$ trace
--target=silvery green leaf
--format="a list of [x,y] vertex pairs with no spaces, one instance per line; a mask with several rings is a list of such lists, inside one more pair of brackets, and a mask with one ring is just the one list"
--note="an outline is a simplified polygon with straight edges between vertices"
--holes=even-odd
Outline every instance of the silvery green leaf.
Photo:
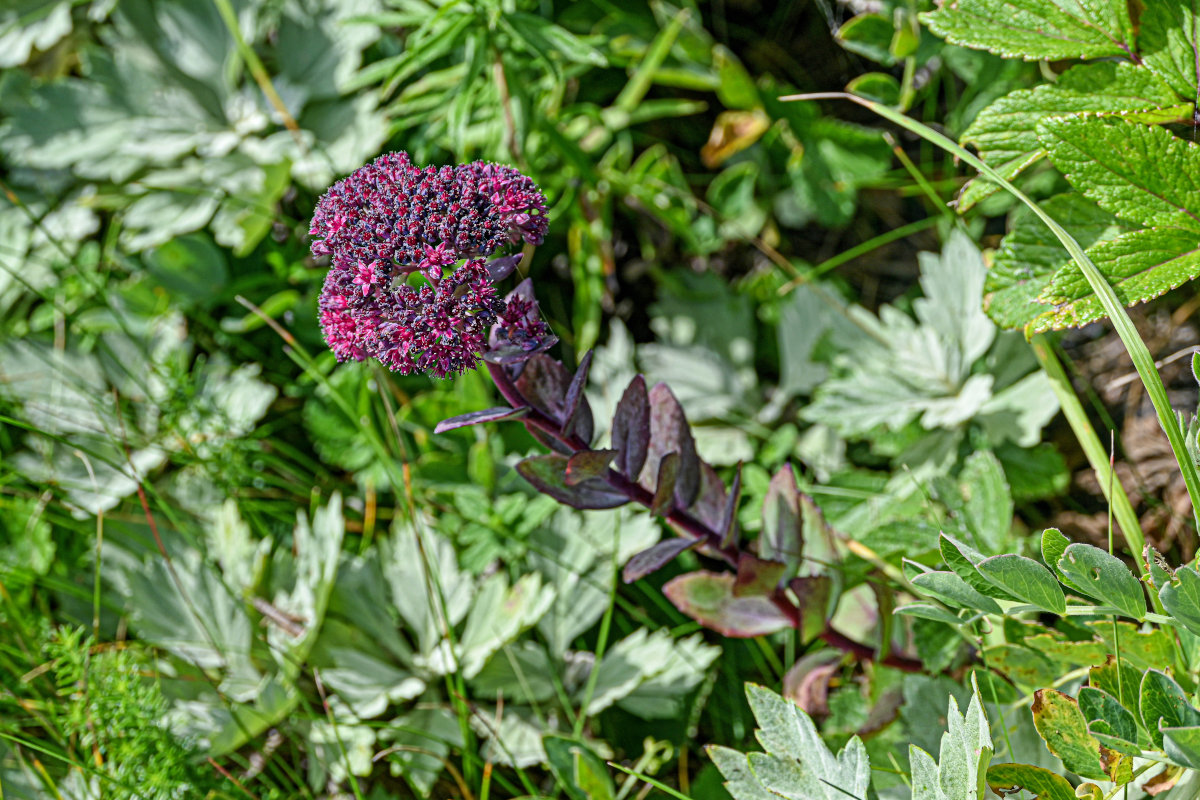
[[987,271],[978,249],[965,233],[956,228],[945,243],[940,256],[930,253],[920,253],[922,298],[914,301],[913,306],[918,319],[938,332],[943,340],[957,347],[962,354],[963,363],[968,366],[986,353],[996,335],[996,328],[983,311],[980,303]]
[[942,735],[938,762],[934,762],[930,755],[914,745],[910,745],[913,787],[912,800],[984,800],[987,791],[986,771],[994,751],[990,733],[990,728],[976,684],[966,714],[960,712],[957,700],[951,694],[946,715],[947,731]]
[[304,662],[316,639],[323,621],[337,571],[345,528],[340,494],[335,492],[327,505],[317,510],[310,523],[306,515],[298,510],[291,550],[285,551],[287,559],[295,558],[290,570],[293,581],[291,586],[278,586],[272,601],[273,607],[296,622],[299,632],[277,624],[268,625],[267,639],[284,675],[294,676]]
[[462,745],[462,731],[454,714],[447,708],[421,708],[395,718],[377,733],[378,742],[392,751],[386,757],[392,776],[402,776],[424,794],[428,795],[443,769],[444,760],[451,750]]
[[688,711],[689,693],[700,684],[709,668],[721,653],[720,648],[705,644],[700,633],[686,638],[674,640],[668,657],[658,670],[616,703],[620,708],[644,719],[678,719]]
[[[157,556],[126,571],[128,605],[134,629],[140,637],[159,646],[188,663],[205,670],[218,670],[222,676],[222,691],[232,699],[244,703],[257,696],[261,688],[262,678],[250,656],[254,632],[244,604],[200,558],[196,551],[189,551],[172,561],[173,570],[168,570],[166,562]],[[174,583],[177,575],[180,588]]]
[[0,68],[15,67],[25,63],[34,51],[46,52],[72,31],[71,7],[75,4],[69,0],[25,0],[21,2],[8,4],[0,14]]
[[[447,538],[429,533],[417,533],[397,521],[393,535],[380,540],[379,560],[384,579],[390,589],[391,600],[422,654],[432,654],[442,642],[445,622],[455,626],[464,619],[472,605],[474,588],[469,576],[460,571],[452,544]],[[415,536],[422,536],[419,547]]]
[[351,625],[336,619],[327,619],[311,656],[311,663],[319,668],[322,681],[349,709],[358,719],[371,719],[384,713],[391,704],[413,699],[422,695],[427,689],[427,682],[407,669],[396,665],[377,644],[356,625]]
[[509,587],[508,577],[503,573],[495,573],[475,589],[470,613],[458,642],[460,652],[459,667],[463,676],[469,679],[477,675],[489,657],[501,647],[513,641],[522,631],[536,623],[545,613],[553,599],[553,589],[543,585],[541,576],[537,573],[525,574]]

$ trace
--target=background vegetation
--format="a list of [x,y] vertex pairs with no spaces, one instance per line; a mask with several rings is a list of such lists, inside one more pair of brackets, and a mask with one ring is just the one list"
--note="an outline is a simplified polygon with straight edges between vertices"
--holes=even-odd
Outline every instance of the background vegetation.
[[[1200,666],[1200,573],[1184,565],[1195,556],[1196,427],[1169,410],[1195,408],[1196,276],[1196,44],[1191,3],[1149,0],[1133,19],[1124,2],[1026,3],[1021,16],[990,0],[781,3],[483,0],[16,0],[0,7],[0,798],[489,798],[976,798],[1007,787],[1044,798],[1192,796],[1200,755],[1200,712],[1191,706]],[[315,301],[329,263],[309,255],[308,224],[319,195],[335,180],[389,150],[406,150],[419,165],[495,159],[531,175],[549,198],[550,236],[523,261],[569,372],[592,350],[587,397],[602,432],[634,375],[670,385],[715,484],[737,485],[728,526],[747,555],[786,566],[769,591],[801,593],[799,618],[781,623],[708,572],[714,560],[690,550],[626,583],[621,568],[673,533],[645,510],[577,511],[533,489],[515,465],[544,448],[517,423],[433,432],[439,421],[501,403],[485,371],[451,381],[393,376],[374,363],[337,364],[320,337]],[[896,126],[859,103],[781,100],[789,94],[845,90],[925,125]],[[999,181],[1014,181],[1066,228],[1059,239]],[[935,142],[938,132],[977,151],[991,178]],[[1116,288],[1111,301],[1087,271],[1091,263]]]

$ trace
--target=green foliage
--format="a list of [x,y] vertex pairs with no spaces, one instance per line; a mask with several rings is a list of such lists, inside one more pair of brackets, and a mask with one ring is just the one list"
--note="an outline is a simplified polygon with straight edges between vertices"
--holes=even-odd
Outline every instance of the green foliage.
[[[989,269],[977,225],[938,227],[943,252],[922,254],[919,292],[885,281],[868,297],[863,261],[844,279],[829,271],[934,223],[894,224],[945,192],[954,168],[905,143],[777,97],[835,74],[852,92],[945,121],[1003,174],[1057,193],[1048,202],[1131,304],[1189,280],[1197,208],[1188,183],[1195,147],[1164,125],[1190,121],[1196,91],[1191,9],[1172,1],[1130,11],[1118,2],[917,4],[896,0],[796,36],[836,56],[817,70],[788,38],[796,20],[787,4],[735,23],[718,5],[497,2],[26,0],[0,11],[0,542],[0,792],[6,797],[634,797],[643,778],[670,794],[737,797],[973,798],[1018,787],[1055,799],[1077,794],[1060,772],[1137,789],[1148,757],[1172,762],[1157,778],[1185,798],[1200,755],[1195,708],[1199,572],[1153,563],[1151,597],[1117,557],[1046,532],[1040,565],[1021,533],[1070,482],[1066,461],[1041,435],[1057,406],[1014,326],[1037,330],[1096,319],[1101,307],[1063,248],[1020,211]],[[597,446],[579,454],[534,453],[526,409],[506,409],[483,372],[448,385],[333,361],[321,348],[314,307],[325,267],[303,239],[316,194],[345,172],[387,149],[406,149],[423,164],[488,158],[519,166],[546,189],[554,225],[546,245],[524,259],[565,348],[563,388],[586,350],[564,428]],[[917,24],[921,12],[933,31],[959,44],[1033,59],[1094,58],[1033,89],[1034,68],[944,43]],[[609,469],[648,492],[653,516],[558,508],[625,504]],[[684,510],[719,541],[669,536]],[[984,202],[994,186],[976,179],[962,193],[959,210]],[[698,767],[693,741],[723,743]],[[740,754],[756,721],[761,752]]]
[[[1074,65],[1053,83],[1013,92],[984,109],[962,136],[962,142],[976,145],[984,162],[1011,181],[1045,156],[1075,192],[1051,199],[1046,206],[1079,241],[1124,306],[1145,302],[1200,275],[1192,254],[1197,208],[1186,177],[1195,171],[1194,146],[1160,125],[1192,120],[1196,98],[1195,41],[1185,31],[1195,10],[1180,0],[1149,3],[1133,18],[1123,2],[1079,2],[1066,6],[1038,0],[1013,7],[985,0],[972,0],[922,15],[933,30],[955,43],[1027,59],[1121,57],[1129,60]],[[1078,266],[1067,260],[1047,231],[1021,212],[987,281],[987,313],[1002,326],[1024,328],[1027,333],[1081,326],[1105,316],[1104,306]],[[971,182],[961,195],[959,209],[964,211],[1000,187],[982,176]]]
[[[38,662],[25,681],[11,685],[0,700],[0,734],[6,739],[0,746],[0,777],[7,795],[20,798],[42,796],[41,791],[54,791],[55,779],[59,779],[58,791],[69,794],[102,791],[106,797],[157,800],[202,796],[225,797],[234,787],[220,776],[198,765],[193,757],[193,742],[164,726],[145,722],[165,718],[171,709],[152,670],[152,660],[143,648],[99,645],[83,629],[38,629],[37,640],[26,642],[38,650],[27,654]],[[39,759],[10,746],[34,726],[42,726],[54,739],[51,750],[45,751]]]

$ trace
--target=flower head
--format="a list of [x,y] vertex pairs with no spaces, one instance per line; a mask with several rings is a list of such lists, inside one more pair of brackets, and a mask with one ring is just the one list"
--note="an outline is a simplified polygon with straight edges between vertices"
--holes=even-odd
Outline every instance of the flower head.
[[443,258],[448,251],[453,259],[486,256],[511,243],[523,240],[540,245],[547,230],[545,199],[534,182],[511,167],[481,162],[442,168],[413,166],[406,153],[389,153],[364,166],[330,188],[317,205],[310,230],[315,254],[339,254],[352,259],[418,267],[429,258],[427,248],[436,249]]
[[[544,199],[536,184],[512,168],[480,162],[454,167],[415,167],[405,153],[391,153],[363,167],[332,187],[320,200],[310,228],[313,255],[331,255],[333,260],[319,300],[320,320],[327,342],[339,360],[374,358],[402,375],[421,370],[442,378],[476,367],[482,354],[500,344],[508,350],[531,351],[554,341],[545,324],[522,297],[500,298],[493,281],[512,270],[520,256],[507,256],[486,263],[483,258],[514,242],[542,243],[547,227]],[[417,286],[407,282],[415,271],[425,278]]]

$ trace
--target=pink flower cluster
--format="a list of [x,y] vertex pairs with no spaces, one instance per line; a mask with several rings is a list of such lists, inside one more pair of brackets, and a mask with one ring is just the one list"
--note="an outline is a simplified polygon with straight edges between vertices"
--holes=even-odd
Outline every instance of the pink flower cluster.
[[330,188],[317,205],[310,229],[313,255],[332,255],[332,264],[319,299],[320,319],[327,343],[340,360],[374,358],[402,375],[421,370],[442,378],[474,368],[485,351],[501,346],[507,351],[535,351],[552,339],[544,323],[530,318],[527,304],[518,298],[501,299],[493,282],[514,268],[520,255],[483,260],[502,248],[522,241],[540,245],[546,233],[547,220],[543,194],[530,179],[510,167],[480,162],[452,167],[415,167],[405,153],[390,153],[363,167]]

